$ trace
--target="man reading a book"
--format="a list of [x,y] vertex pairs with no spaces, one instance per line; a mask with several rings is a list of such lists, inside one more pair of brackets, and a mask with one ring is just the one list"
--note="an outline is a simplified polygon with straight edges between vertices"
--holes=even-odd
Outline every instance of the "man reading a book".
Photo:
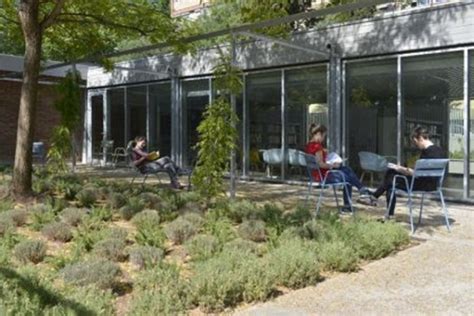
[[180,189],[184,187],[180,184],[178,180],[178,176],[182,170],[179,166],[167,156],[159,158],[159,151],[149,152],[145,152],[146,142],[146,138],[142,136],[135,137],[135,144],[132,150],[132,156],[133,162],[142,172],[147,173],[156,173],[157,171],[164,170],[167,172],[170,178],[171,186],[174,188]]
[[[442,149],[431,141],[429,133],[427,129],[423,127],[416,127],[411,134],[411,138],[415,146],[421,151],[419,159],[434,159],[445,158],[445,155]],[[390,196],[392,191],[393,179],[395,175],[403,175],[407,176],[410,185],[413,173],[413,169],[399,165],[389,164],[385,174],[383,183],[379,186],[375,192],[371,193],[370,198],[370,202],[372,205],[376,205],[377,199],[386,192],[386,202],[388,207],[390,200]],[[426,191],[435,190],[437,184],[436,179],[426,178],[421,178],[415,180],[413,189]],[[388,213],[389,219],[393,217],[396,203],[396,197],[395,194]],[[406,190],[406,182],[402,179],[398,178],[396,184],[396,188]]]

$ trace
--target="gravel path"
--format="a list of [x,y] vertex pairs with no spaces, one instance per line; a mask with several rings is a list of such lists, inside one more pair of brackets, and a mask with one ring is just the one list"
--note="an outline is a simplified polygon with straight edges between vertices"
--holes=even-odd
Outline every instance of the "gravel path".
[[[431,202],[423,218],[423,222],[413,237],[419,244],[386,258],[366,264],[358,272],[349,274],[337,274],[314,286],[291,292],[272,301],[235,310],[235,315],[332,315],[336,314],[403,315],[436,315],[440,314],[459,315],[474,315],[474,207],[447,204],[452,222],[452,233],[447,232],[440,210],[436,203]],[[406,207],[401,206],[397,210],[397,221],[408,223]],[[379,207],[380,216],[383,212]]]

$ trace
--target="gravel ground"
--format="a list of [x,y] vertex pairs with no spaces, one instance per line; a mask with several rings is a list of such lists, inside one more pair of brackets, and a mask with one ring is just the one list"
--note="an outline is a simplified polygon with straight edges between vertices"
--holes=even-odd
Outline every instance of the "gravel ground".
[[[459,315],[474,315],[474,207],[454,204],[447,204],[452,224],[452,233],[447,232],[439,206],[434,202],[429,202],[424,211],[422,224],[413,236],[416,245],[386,258],[366,264],[358,272],[349,274],[337,274],[314,286],[291,292],[269,302],[241,308],[235,311],[234,315],[317,315],[349,314],[398,315],[436,315],[440,314]],[[396,220],[407,226],[408,221],[407,210],[401,202],[397,212]],[[383,215],[383,207],[366,209],[358,204],[359,210],[379,216]],[[299,195],[293,189],[281,187],[283,193],[289,189],[287,197]]]

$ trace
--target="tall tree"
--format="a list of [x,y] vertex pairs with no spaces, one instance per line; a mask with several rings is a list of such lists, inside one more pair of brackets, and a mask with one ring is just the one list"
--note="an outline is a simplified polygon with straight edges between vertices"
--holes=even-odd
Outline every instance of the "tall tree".
[[18,198],[28,197],[31,193],[32,171],[32,144],[36,111],[38,80],[40,75],[42,58],[53,58],[57,60],[68,61],[78,58],[111,51],[122,41],[145,37],[151,42],[161,41],[177,36],[176,27],[167,14],[162,12],[162,1],[136,0],[102,0],[98,1],[82,0],[1,0],[0,5],[0,33],[7,36],[10,41],[21,41],[13,47],[24,46],[24,66],[19,111],[12,191],[13,195]]

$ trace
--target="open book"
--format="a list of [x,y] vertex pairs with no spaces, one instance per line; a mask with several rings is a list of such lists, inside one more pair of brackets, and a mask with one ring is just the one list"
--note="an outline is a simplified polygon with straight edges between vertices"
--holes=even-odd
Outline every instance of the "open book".
[[326,163],[330,164],[341,163],[343,162],[343,159],[336,153],[334,152],[332,152],[328,154],[326,159]]
[[392,169],[398,171],[406,168],[403,168],[405,167],[392,163],[387,163],[387,168]]
[[159,151],[154,151],[149,153],[148,152],[147,159],[150,160],[154,160],[158,159],[160,155],[159,156]]

